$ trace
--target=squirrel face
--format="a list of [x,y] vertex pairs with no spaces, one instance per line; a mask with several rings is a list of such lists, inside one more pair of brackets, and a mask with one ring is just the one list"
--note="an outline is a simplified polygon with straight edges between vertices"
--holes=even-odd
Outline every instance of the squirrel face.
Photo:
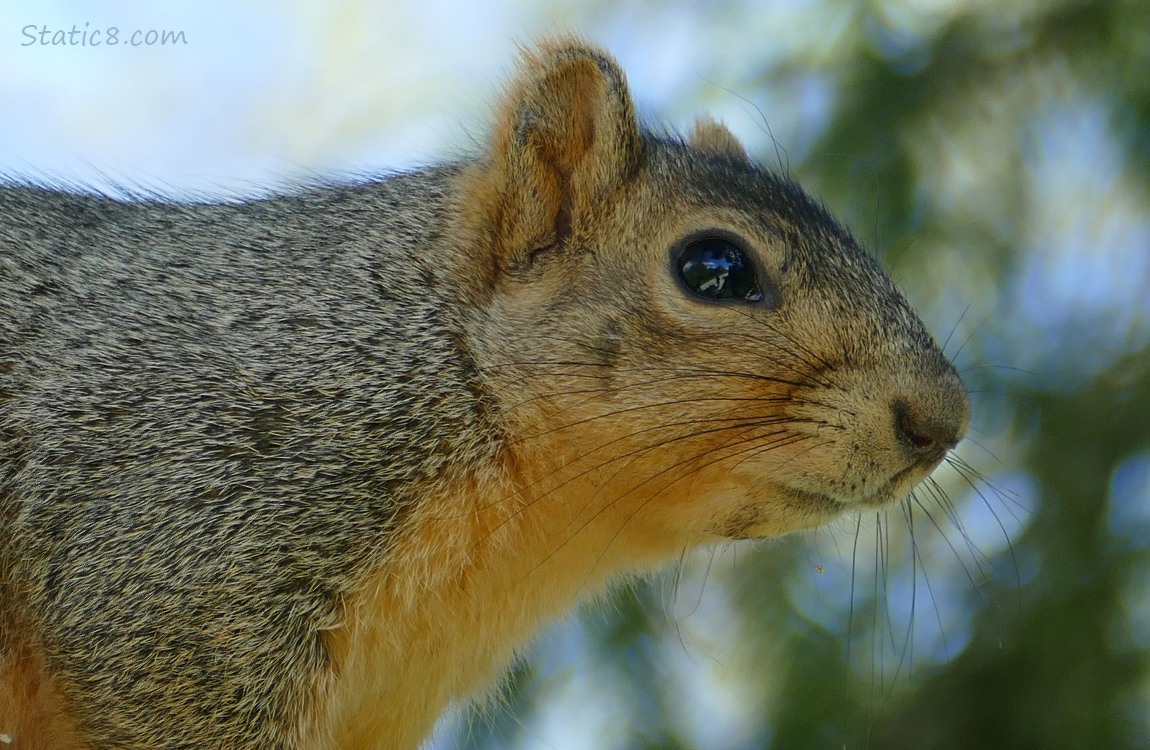
[[576,484],[594,495],[590,507],[629,506],[628,524],[664,529],[678,541],[770,536],[825,523],[845,511],[894,503],[931,472],[965,433],[969,399],[955,370],[881,268],[824,209],[792,181],[755,166],[729,130],[703,120],[685,141],[641,131],[620,69],[601,53],[561,40],[528,59],[502,110],[489,157],[473,166],[460,183],[465,219],[459,229],[491,260],[486,278],[472,281],[480,312],[473,324],[481,360],[524,451],[534,454],[522,464],[547,466],[528,481],[547,496]]
[[[675,343],[662,347],[658,357],[682,371],[708,369],[706,399],[697,406],[723,428],[707,454],[720,459],[743,488],[737,511],[721,520],[718,530],[725,536],[754,536],[777,532],[772,503],[810,513],[809,520],[832,517],[849,508],[877,506],[897,500],[934,469],[965,431],[969,408],[962,383],[908,304],[870,256],[817,204],[795,184],[763,172],[728,150],[707,162],[705,141],[700,154],[684,159],[681,149],[671,148],[657,168],[663,176],[651,183],[689,185],[689,190],[659,195],[648,202],[670,206],[663,225],[671,229],[660,242],[671,247],[671,269],[650,280],[649,330],[676,331]],[[752,293],[717,299],[696,285],[697,270],[686,268],[703,242],[739,258],[739,289],[752,285]]]

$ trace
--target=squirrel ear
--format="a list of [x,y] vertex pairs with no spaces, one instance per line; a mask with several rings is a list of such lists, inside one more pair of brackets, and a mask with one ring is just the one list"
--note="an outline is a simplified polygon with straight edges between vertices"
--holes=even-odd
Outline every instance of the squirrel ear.
[[749,157],[744,147],[727,127],[708,117],[702,117],[696,121],[689,135],[689,143],[696,148],[740,161],[749,162]]
[[499,270],[514,269],[530,263],[535,251],[563,245],[592,215],[592,209],[636,170],[644,143],[623,73],[611,56],[577,39],[559,38],[542,43],[537,51],[525,50],[519,71],[498,111],[489,154],[464,180],[463,202],[473,230],[478,230],[495,242]]

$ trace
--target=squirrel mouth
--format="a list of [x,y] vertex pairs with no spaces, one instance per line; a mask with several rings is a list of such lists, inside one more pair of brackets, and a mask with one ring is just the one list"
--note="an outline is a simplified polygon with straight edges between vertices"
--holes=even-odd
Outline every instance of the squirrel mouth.
[[919,482],[926,478],[938,462],[927,465],[919,462],[900,470],[885,482],[865,495],[851,497],[825,492],[807,487],[797,487],[779,482],[760,485],[762,495],[721,518],[707,531],[719,537],[730,540],[769,537],[796,530],[817,528],[853,512],[876,510],[895,504],[905,498]]
[[836,516],[853,509],[875,509],[894,504],[908,496],[942,461],[945,456],[941,456],[929,464],[915,463],[899,471],[882,484],[866,495],[851,497],[845,497],[804,488],[786,487],[785,489],[798,503],[821,514]]
[[930,475],[945,458],[945,453],[929,463],[915,463],[899,471],[882,486],[869,496],[847,503],[852,506],[860,506],[868,508],[877,508],[893,504],[904,499],[923,481]]

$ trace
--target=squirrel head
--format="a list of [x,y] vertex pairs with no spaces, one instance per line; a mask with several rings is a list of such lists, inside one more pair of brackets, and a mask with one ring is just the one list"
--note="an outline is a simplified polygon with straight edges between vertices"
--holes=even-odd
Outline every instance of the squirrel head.
[[938,465],[966,432],[969,398],[955,370],[887,275],[832,216],[793,181],[757,166],[725,126],[703,119],[684,140],[641,129],[622,71],[608,55],[576,39],[560,38],[529,51],[499,110],[487,153],[467,166],[459,178],[453,242],[466,247],[467,271],[459,281],[473,297],[468,340],[506,429],[509,465],[520,467],[537,503],[558,500],[576,486],[595,513],[617,512],[617,523],[665,535],[676,548],[707,539],[772,536],[825,523],[846,511],[889,504],[903,497]]

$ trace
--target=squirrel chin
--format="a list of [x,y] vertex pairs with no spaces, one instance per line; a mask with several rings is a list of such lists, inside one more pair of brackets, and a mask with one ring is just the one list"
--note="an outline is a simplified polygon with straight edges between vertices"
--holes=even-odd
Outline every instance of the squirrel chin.
[[864,497],[846,498],[826,493],[807,487],[801,488],[781,485],[773,489],[776,493],[786,498],[788,504],[804,508],[812,521],[812,527],[824,524],[852,511],[874,510],[898,503],[907,498],[945,459],[945,454],[929,464],[914,464],[896,473],[889,481]]

